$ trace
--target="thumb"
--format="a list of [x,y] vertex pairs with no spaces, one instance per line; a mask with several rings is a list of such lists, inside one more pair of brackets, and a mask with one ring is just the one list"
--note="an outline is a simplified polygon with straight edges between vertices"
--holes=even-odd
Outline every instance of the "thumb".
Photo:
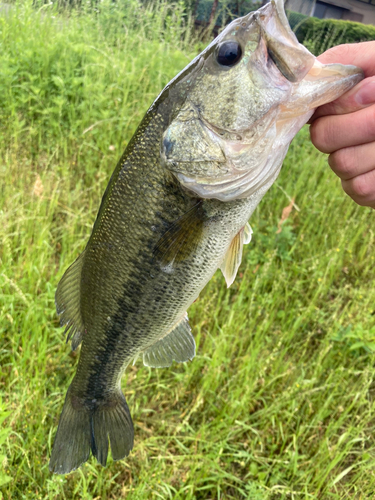
[[375,76],[375,41],[364,42],[351,44],[345,44],[334,47],[321,54],[318,58],[319,61],[324,64],[339,63],[347,65],[354,65],[362,68],[366,77]]
[[366,107],[375,103],[375,76],[372,76],[363,80],[354,87],[354,88],[347,92],[339,98],[332,102],[319,107],[311,118],[310,122],[314,121],[317,118],[328,115],[338,115],[350,113]]

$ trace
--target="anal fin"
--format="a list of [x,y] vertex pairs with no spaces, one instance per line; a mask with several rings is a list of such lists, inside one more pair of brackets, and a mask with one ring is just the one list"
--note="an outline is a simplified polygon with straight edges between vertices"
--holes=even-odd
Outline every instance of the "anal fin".
[[83,321],[81,314],[80,307],[81,281],[81,275],[85,251],[83,251],[70,267],[66,271],[63,276],[58,285],[55,296],[55,301],[57,313],[60,317],[60,326],[66,326],[65,331],[67,335],[67,342],[72,338],[72,349],[75,350],[81,342],[85,327]]
[[173,361],[179,362],[183,362],[194,359],[195,353],[195,343],[188,320],[186,312],[183,317],[168,334],[154,343],[154,344],[144,351],[143,356],[144,365],[156,368],[167,367],[171,366]]

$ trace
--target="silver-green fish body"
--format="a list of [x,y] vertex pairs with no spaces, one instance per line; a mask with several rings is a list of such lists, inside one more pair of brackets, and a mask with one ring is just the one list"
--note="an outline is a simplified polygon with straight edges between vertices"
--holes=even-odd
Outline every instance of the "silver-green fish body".
[[315,107],[338,97],[364,77],[358,68],[338,65],[322,66],[296,39],[288,26],[280,0],[276,0],[257,11],[234,21],[191,64],[169,83],[150,108],[124,153],[108,185],[89,241],[84,251],[63,276],[56,293],[57,309],[72,341],[72,349],[82,345],[77,372],[68,390],[53,448],[49,469],[63,474],[75,469],[88,459],[91,451],[103,466],[106,462],[110,442],[114,460],[128,455],[133,446],[134,430],[128,407],[121,390],[121,377],[127,365],[140,355],[146,365],[155,367],[170,366],[173,361],[181,362],[195,357],[195,345],[185,312],[220,266],[229,287],[235,277],[241,260],[243,244],[250,242],[251,231],[247,221],[265,193],[276,179],[291,139],[311,115]]

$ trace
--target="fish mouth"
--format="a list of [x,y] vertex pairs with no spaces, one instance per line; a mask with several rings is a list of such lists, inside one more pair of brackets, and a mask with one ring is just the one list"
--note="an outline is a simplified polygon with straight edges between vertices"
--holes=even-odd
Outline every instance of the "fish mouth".
[[[289,101],[279,105],[279,112],[277,118],[273,113],[269,115],[275,117],[274,128],[271,123],[269,128],[262,137],[258,137],[258,142],[269,134],[270,135],[266,149],[259,159],[259,163],[246,170],[236,168],[235,157],[243,152],[251,152],[251,148],[257,146],[244,143],[234,138],[236,131],[219,130],[214,126],[206,121],[205,126],[209,128],[212,133],[221,137],[228,133],[231,155],[224,145],[223,152],[226,158],[226,168],[216,177],[191,177],[182,173],[175,173],[181,184],[203,198],[213,198],[226,202],[255,196],[257,200],[261,198],[277,177],[290,142],[296,134],[309,119],[317,107],[334,100],[350,89],[364,78],[364,73],[360,68],[350,65],[332,64],[324,65],[315,59],[302,81],[292,84],[292,90]],[[252,158],[250,153],[247,158]]]
[[362,69],[351,65],[333,64],[324,65],[299,42],[289,24],[284,8],[283,0],[272,0],[254,14],[263,28],[269,54],[275,54],[275,62],[279,69],[290,82],[294,83],[290,102],[293,106],[297,100],[300,107],[300,115],[335,99],[365,78]]
[[362,69],[352,65],[332,64],[325,65],[315,59],[314,64],[304,78],[298,85],[294,85],[291,96],[289,101],[280,106],[280,114],[278,122],[303,116],[306,122],[317,107],[333,101],[350,89],[364,78],[364,73]]
[[300,82],[307,74],[314,64],[315,58],[304,46],[300,44],[289,24],[284,9],[283,0],[272,0],[255,12],[250,13],[241,19],[241,27],[247,26],[249,30],[251,26],[258,25],[261,36],[264,40],[268,54],[285,78],[292,83]]
[[[327,85],[333,85],[331,94],[340,92],[341,93],[345,90],[348,85],[352,86],[360,82],[364,77],[364,73],[362,69],[353,65],[343,65],[338,63],[325,65],[321,63],[316,59],[313,66],[304,78],[304,82],[312,84],[324,86],[324,92],[328,91]],[[314,101],[314,106],[316,107],[322,104],[320,101]],[[329,96],[324,99],[333,100]]]
[[[252,197],[256,205],[277,177],[291,140],[309,119],[317,107],[336,99],[364,78],[363,72],[360,68],[338,64],[322,64],[299,42],[290,27],[285,14],[282,0],[272,0],[262,8],[232,22],[219,36],[215,44],[234,39],[243,46],[245,70],[249,71],[251,84],[258,89],[254,95],[254,103],[268,100],[265,106],[259,108],[259,115],[249,113],[249,119],[241,117],[238,121],[218,123],[198,111],[191,122],[191,132],[180,135],[173,128],[173,124],[169,127],[162,153],[165,162],[184,188],[203,199],[215,199],[226,202]],[[208,153],[195,147],[199,154],[195,157],[180,156],[172,151],[178,142],[184,155],[188,140],[195,144],[211,144]],[[181,119],[186,130],[186,119],[185,114]],[[207,49],[208,56],[214,46]]]

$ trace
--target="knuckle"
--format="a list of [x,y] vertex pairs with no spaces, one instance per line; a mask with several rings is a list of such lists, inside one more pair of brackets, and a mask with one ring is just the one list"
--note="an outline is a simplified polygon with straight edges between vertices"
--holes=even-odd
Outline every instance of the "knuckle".
[[371,201],[367,201],[369,200],[367,198],[363,198],[355,195],[351,195],[351,198],[359,205],[364,207],[367,206],[371,206]]
[[354,195],[360,199],[367,198],[372,195],[374,187],[369,183],[366,175],[361,175],[357,177],[356,177],[351,180],[351,189]]
[[330,155],[328,160],[329,164],[332,169],[339,177],[344,178],[350,178],[355,176],[357,170],[354,162],[353,153],[349,150],[345,149],[341,149],[336,151]]

